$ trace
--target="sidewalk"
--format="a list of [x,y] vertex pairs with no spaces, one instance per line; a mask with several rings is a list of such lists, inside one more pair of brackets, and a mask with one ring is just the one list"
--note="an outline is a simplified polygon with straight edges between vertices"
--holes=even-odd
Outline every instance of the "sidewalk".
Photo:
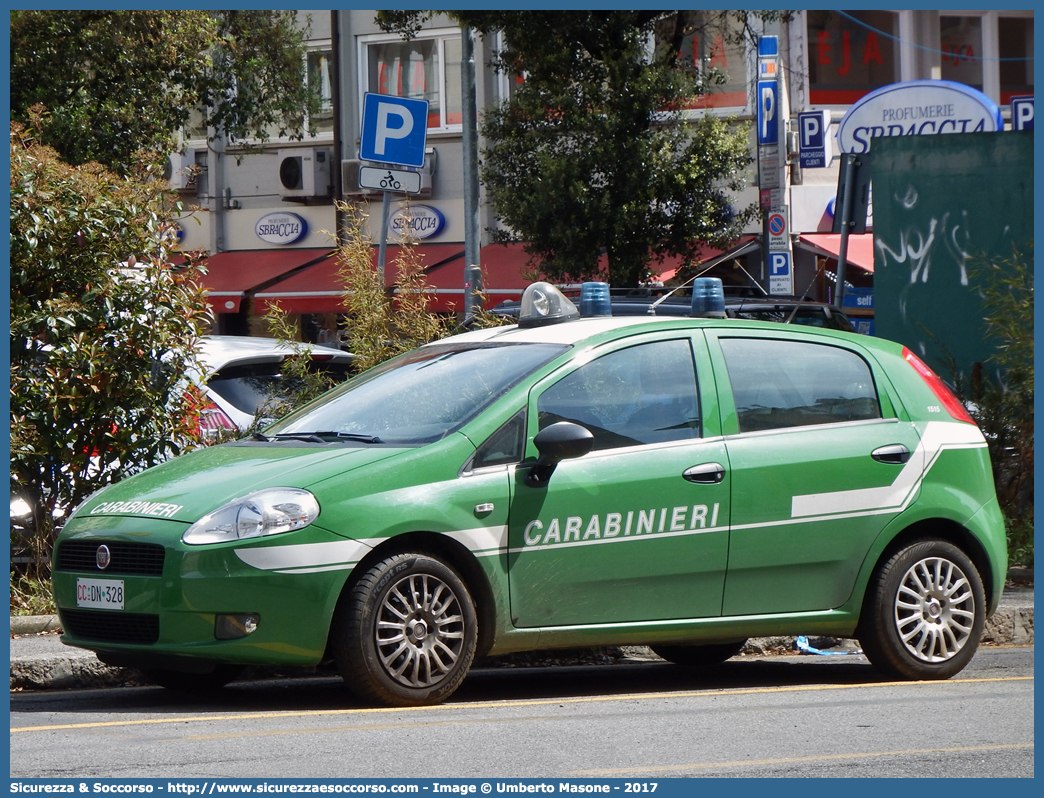
[[[63,645],[55,631],[60,628],[56,616],[11,616],[10,688],[30,690],[98,687],[123,684],[134,674],[131,670],[103,665],[92,652]],[[1033,586],[1006,588],[998,609],[984,629],[983,641],[995,644],[1033,644],[1034,605]],[[768,638],[751,638],[743,652],[750,654],[796,650],[795,637],[772,637]],[[845,647],[846,641],[832,638],[809,638],[810,646],[822,650]],[[655,657],[646,648],[630,648],[626,653],[643,659]]]

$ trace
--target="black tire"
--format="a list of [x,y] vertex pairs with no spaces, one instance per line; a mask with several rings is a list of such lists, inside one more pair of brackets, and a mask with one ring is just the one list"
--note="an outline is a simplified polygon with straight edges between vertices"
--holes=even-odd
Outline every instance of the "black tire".
[[740,652],[746,642],[745,639],[737,642],[700,645],[650,645],[651,650],[660,657],[675,664],[698,669],[707,669],[718,665]]
[[890,557],[871,579],[860,622],[859,639],[865,654],[877,669],[893,677],[916,680],[947,679],[962,670],[972,658],[981,639],[986,611],[984,588],[978,571],[964,552],[948,542],[928,539],[914,542]]
[[228,664],[218,664],[212,672],[202,674],[160,669],[146,669],[142,670],[143,675],[151,682],[167,689],[183,693],[206,693],[219,690],[238,677],[243,671],[243,666]]
[[430,556],[411,552],[393,556],[371,567],[340,599],[331,632],[332,651],[342,676],[352,691],[364,700],[392,706],[419,706],[443,702],[460,686],[474,658],[477,644],[477,618],[473,601],[463,581],[448,565]]

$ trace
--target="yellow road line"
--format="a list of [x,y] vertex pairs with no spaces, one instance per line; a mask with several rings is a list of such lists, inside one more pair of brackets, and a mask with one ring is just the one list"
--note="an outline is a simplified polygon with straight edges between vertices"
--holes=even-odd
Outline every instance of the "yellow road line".
[[672,765],[652,765],[644,767],[637,767],[576,771],[565,775],[569,777],[613,777],[625,774],[659,774],[683,771],[797,764],[876,758],[892,756],[912,756],[930,754],[946,754],[980,752],[1020,749],[1033,749],[1034,743],[1016,743],[992,745],[869,752],[772,759],[696,763]]
[[861,683],[846,685],[821,685],[738,689],[734,690],[639,693],[620,695],[474,703],[458,703],[419,707],[409,707],[309,710],[289,712],[159,718],[21,727],[12,727],[10,731],[14,733],[183,723],[332,716],[339,715],[345,716],[413,712],[435,712],[453,710],[517,707],[661,699],[729,696],[869,688],[932,685],[950,685],[1034,680],[1034,676],[989,678]]

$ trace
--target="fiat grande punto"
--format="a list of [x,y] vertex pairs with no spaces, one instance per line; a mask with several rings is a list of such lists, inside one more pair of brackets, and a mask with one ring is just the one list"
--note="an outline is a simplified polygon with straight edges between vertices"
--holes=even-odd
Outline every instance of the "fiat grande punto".
[[575,305],[546,283],[527,288],[518,325],[476,330],[418,348],[353,378],[252,437],[184,455],[102,490],[78,508],[59,535],[54,556],[54,591],[66,643],[93,650],[104,663],[136,667],[164,687],[199,689],[225,685],[246,665],[310,666],[333,659],[349,687],[365,701],[406,707],[443,701],[457,689],[476,656],[561,647],[644,644],[671,662],[701,669],[730,658],[750,636],[793,634],[857,637],[874,667],[895,678],[947,679],[968,664],[1003,588],[1007,551],[985,440],[959,401],[919,358],[899,344],[838,331],[721,318],[704,296],[690,318],[581,317]]

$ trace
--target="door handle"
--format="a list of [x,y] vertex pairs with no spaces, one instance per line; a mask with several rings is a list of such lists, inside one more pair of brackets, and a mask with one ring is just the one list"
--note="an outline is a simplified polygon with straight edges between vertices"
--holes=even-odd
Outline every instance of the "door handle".
[[683,478],[691,482],[698,484],[718,484],[723,481],[725,474],[725,470],[723,466],[718,463],[711,462],[691,467],[683,472]]
[[888,464],[905,464],[911,458],[911,452],[905,445],[899,444],[895,444],[878,448],[871,453],[871,457],[877,461]]

